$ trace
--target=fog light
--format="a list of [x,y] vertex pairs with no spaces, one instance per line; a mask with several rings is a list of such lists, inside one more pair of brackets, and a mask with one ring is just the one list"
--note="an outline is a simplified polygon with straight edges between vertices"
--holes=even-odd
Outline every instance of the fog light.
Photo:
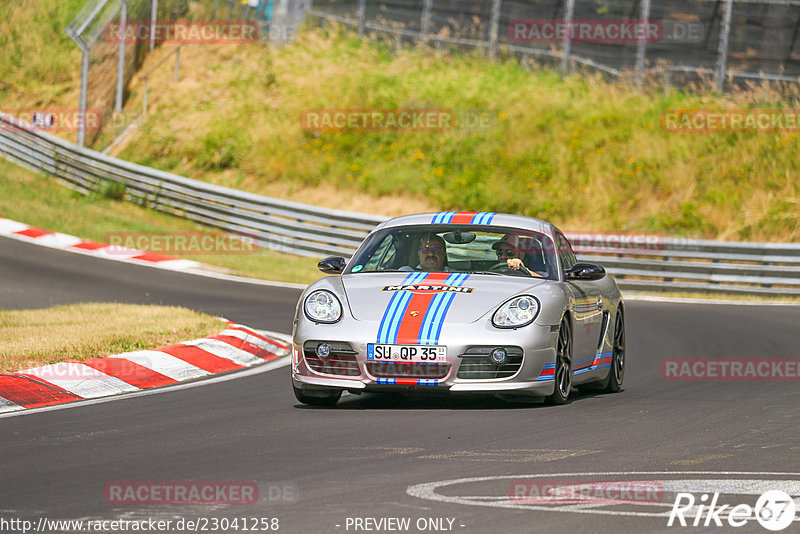
[[316,354],[318,357],[323,359],[329,357],[331,352],[331,346],[326,343],[322,343],[317,346],[316,350]]
[[490,360],[496,365],[502,365],[506,362],[507,356],[507,351],[502,348],[496,348],[491,352],[490,356]]

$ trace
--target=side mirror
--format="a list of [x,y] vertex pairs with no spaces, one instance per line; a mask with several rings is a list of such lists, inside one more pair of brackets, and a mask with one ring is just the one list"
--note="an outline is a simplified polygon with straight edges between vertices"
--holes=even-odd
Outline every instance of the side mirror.
[[342,257],[335,256],[331,256],[323,259],[318,263],[318,269],[324,273],[329,274],[341,274],[346,266],[346,260]]
[[605,269],[599,265],[580,262],[575,264],[572,268],[565,272],[565,277],[567,281],[572,280],[577,280],[592,281],[602,279],[606,274]]

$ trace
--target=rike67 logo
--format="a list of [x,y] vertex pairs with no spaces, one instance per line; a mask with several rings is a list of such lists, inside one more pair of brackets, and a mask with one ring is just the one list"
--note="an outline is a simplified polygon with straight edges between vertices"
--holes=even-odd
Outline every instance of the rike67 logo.
[[706,492],[698,500],[692,493],[677,493],[667,525],[672,526],[677,523],[681,526],[707,527],[711,526],[722,527],[726,522],[728,526],[736,528],[744,526],[754,519],[764,528],[771,531],[780,531],[786,528],[795,520],[796,506],[792,497],[784,491],[776,490],[771,490],[762,494],[753,507],[747,504],[738,504],[733,506],[719,503],[720,494],[715,492],[711,498]]

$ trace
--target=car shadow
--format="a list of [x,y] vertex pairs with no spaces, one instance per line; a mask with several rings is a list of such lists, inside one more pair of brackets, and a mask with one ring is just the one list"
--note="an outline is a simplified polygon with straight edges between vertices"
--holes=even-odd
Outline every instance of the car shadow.
[[293,406],[298,409],[318,410],[320,409],[357,410],[512,410],[551,409],[565,408],[577,403],[599,396],[609,395],[603,392],[583,392],[573,389],[568,404],[561,406],[555,406],[545,403],[543,398],[520,399],[516,398],[499,398],[493,394],[465,394],[461,395],[447,394],[387,392],[366,392],[360,395],[345,394],[334,407],[322,407],[306,405],[298,403]]

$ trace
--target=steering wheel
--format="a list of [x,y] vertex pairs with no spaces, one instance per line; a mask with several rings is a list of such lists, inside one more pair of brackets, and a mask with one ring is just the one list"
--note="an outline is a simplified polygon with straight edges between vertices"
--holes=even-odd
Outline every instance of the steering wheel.
[[499,262],[491,267],[488,271],[493,272],[518,276],[533,276],[528,272],[521,268],[517,270],[511,268],[504,262]]

